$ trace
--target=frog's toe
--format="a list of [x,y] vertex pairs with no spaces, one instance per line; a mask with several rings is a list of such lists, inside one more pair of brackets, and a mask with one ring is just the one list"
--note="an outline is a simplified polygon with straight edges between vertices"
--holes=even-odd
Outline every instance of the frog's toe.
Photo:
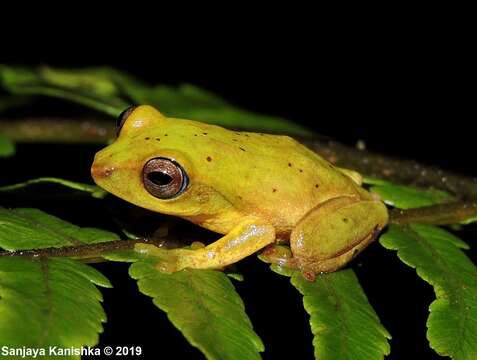
[[293,258],[293,255],[289,247],[280,245],[273,244],[266,247],[259,256],[260,259],[265,262],[274,264],[292,269],[297,267],[296,259]]
[[167,257],[169,258],[161,258],[155,266],[155,268],[161,272],[170,274],[178,271],[177,258],[171,257]]
[[205,247],[205,244],[199,241],[194,241],[190,246],[191,249],[193,250],[200,249]]
[[314,282],[316,278],[316,274],[315,271],[311,270],[302,270],[302,274],[305,279],[311,282]]
[[152,258],[157,261],[155,268],[162,272],[168,273],[172,273],[180,270],[178,267],[178,257],[177,250],[165,249],[159,248],[153,245],[147,244],[138,244],[135,246],[135,250],[144,256]]

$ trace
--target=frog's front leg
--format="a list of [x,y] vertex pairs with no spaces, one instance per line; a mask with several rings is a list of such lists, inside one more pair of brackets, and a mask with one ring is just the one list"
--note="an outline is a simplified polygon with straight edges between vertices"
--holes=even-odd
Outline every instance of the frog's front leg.
[[310,211],[300,220],[291,233],[290,240],[291,254],[287,254],[272,245],[265,250],[262,257],[267,261],[301,270],[307,278],[313,279],[315,273],[324,272],[332,272],[344,266],[371,242],[388,221],[388,212],[383,203],[377,200],[363,200],[350,197],[337,197],[326,201]]
[[152,245],[140,244],[136,245],[136,250],[145,254],[158,257],[159,261],[157,266],[159,270],[171,273],[187,268],[206,269],[219,269],[236,262],[254,253],[275,241],[275,230],[273,226],[254,218],[250,218],[243,221],[229,232],[229,233],[213,243],[207,246],[195,249],[178,249],[168,250],[158,248]]

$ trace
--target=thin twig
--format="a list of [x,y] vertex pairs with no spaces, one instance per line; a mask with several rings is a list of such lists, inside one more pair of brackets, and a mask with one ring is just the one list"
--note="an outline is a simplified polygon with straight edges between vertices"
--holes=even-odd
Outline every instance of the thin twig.
[[160,240],[143,238],[138,239],[124,240],[116,240],[93,244],[86,244],[74,246],[67,246],[59,248],[48,248],[27,250],[11,251],[4,251],[0,252],[0,256],[29,257],[37,258],[41,257],[62,257],[85,258],[97,259],[99,257],[103,254],[117,251],[121,251],[134,249],[134,246],[139,243],[143,243],[152,244],[161,247],[164,243],[164,239]]
[[[404,160],[352,148],[322,137],[311,138],[298,138],[298,140],[336,165],[354,169],[369,177],[376,177],[402,184],[436,188],[447,191],[457,196],[462,201],[405,210],[394,209],[390,211],[390,223],[399,224],[419,223],[439,225],[456,224],[477,217],[477,201],[470,201],[477,198],[477,179],[453,173],[434,167],[423,165],[411,160]],[[0,132],[18,142],[54,142],[77,143],[94,143],[103,144],[113,137],[114,131],[114,126],[112,122],[98,119],[66,119],[54,118],[44,119],[30,118],[21,120],[10,121],[0,120]],[[76,257],[94,261],[107,252],[133,249],[136,243],[150,243],[158,245],[155,241],[144,239],[136,240],[114,241],[59,248],[49,248],[34,250],[7,252],[0,252],[0,256],[53,257]],[[159,245],[163,244],[162,240]]]
[[390,211],[390,223],[405,225],[406,224],[415,223],[437,225],[448,225],[461,223],[477,217],[477,202],[473,201],[468,202],[457,202],[441,204],[404,210],[396,209]]
[[[424,165],[412,160],[405,160],[361,150],[341,144],[324,137],[318,136],[311,138],[297,137],[298,140],[336,165],[353,169],[368,177],[374,177],[388,180],[400,184],[427,187],[432,187],[452,193],[462,200],[477,199],[477,179],[463,175],[443,170],[436,167]],[[114,137],[114,121],[98,118],[79,119],[65,118],[26,118],[24,119],[0,119],[0,133],[17,142],[40,142],[89,143],[104,144]]]
[[360,150],[341,144],[329,139],[318,138],[316,139],[298,139],[304,144],[324,157],[329,161],[340,166],[353,169],[368,177],[373,177],[388,180],[395,183],[427,188],[431,187],[449,192],[457,197],[461,200],[466,200],[477,199],[477,178],[467,176],[444,170],[434,166],[430,166],[419,163],[413,160],[402,159],[383,155],[368,151]]
[[55,143],[88,143],[105,144],[107,141],[115,136],[115,126],[112,120],[93,118],[83,118],[79,119],[54,117],[44,118],[38,118],[31,117],[20,119],[0,119],[0,134],[4,135],[16,142]]
[[[27,257],[37,258],[46,257],[66,257],[79,258],[87,262],[99,262],[104,260],[101,256],[106,253],[135,249],[134,246],[139,243],[146,243],[155,245],[161,247],[164,245],[164,239],[160,240],[153,240],[145,238],[130,240],[117,240],[93,244],[87,244],[75,246],[68,246],[60,248],[48,248],[32,250],[12,251],[4,251],[0,252],[0,257],[4,256]],[[405,210],[395,209],[390,211],[390,223],[404,225],[412,223],[416,223],[438,225],[445,225],[456,224],[472,218],[477,217],[477,202],[455,202]]]

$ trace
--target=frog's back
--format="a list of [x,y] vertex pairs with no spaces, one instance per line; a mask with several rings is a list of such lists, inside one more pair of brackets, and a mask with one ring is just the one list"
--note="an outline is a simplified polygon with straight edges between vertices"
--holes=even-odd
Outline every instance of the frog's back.
[[328,162],[290,137],[255,133],[230,131],[220,127],[186,120],[175,120],[181,123],[174,132],[174,126],[169,127],[169,139],[175,136],[176,146],[186,150],[193,163],[202,169],[195,174],[196,181],[211,184],[238,210],[244,213],[256,215],[266,219],[277,227],[291,228],[312,208],[326,200],[338,196],[363,196],[364,192],[357,184]]

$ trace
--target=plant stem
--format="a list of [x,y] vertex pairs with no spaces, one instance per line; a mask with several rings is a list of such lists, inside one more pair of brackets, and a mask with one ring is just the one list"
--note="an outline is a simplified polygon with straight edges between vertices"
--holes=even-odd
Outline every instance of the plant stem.
[[359,150],[336,142],[332,140],[316,138],[318,139],[300,139],[300,141],[311,149],[318,153],[332,163],[355,170],[368,177],[373,177],[388,180],[395,183],[426,188],[431,187],[449,192],[457,197],[461,200],[477,199],[477,178],[470,177],[443,170],[437,167],[424,165],[412,160],[396,158],[379,154],[369,151]]
[[[0,252],[0,257],[5,256],[14,256],[38,258],[41,257],[66,257],[79,258],[86,262],[98,262],[105,261],[101,256],[106,253],[128,250],[132,250],[137,243],[146,243],[155,245],[160,247],[164,245],[164,239],[152,240],[144,238],[130,240],[117,240],[93,244],[87,244],[76,246],[68,246],[60,248],[48,248],[32,250],[10,251],[4,251]],[[395,209],[390,211],[390,223],[404,225],[412,223],[416,223],[438,225],[445,225],[456,224],[477,217],[477,202],[455,202],[405,210]]]
[[[395,209],[390,211],[390,223],[399,224],[421,223],[425,224],[442,225],[461,223],[477,217],[477,201],[469,201],[477,198],[477,179],[460,175],[437,168],[420,164],[412,160],[403,160],[366,151],[343,145],[322,137],[311,138],[298,138],[298,140],[336,165],[354,169],[366,176],[380,178],[401,184],[436,188],[447,191],[457,196],[462,201],[405,210]],[[46,119],[29,118],[15,121],[0,121],[0,132],[18,142],[46,142],[89,143],[104,144],[114,136],[114,125],[111,121],[96,119],[72,119],[50,118]],[[133,249],[136,243],[151,243],[159,246],[164,243],[142,238],[134,240],[122,240],[68,247],[8,252],[0,252],[0,256],[53,257],[76,257],[91,261],[101,258],[101,254],[116,251]]]
[[390,210],[390,223],[405,225],[404,224],[416,223],[436,225],[448,225],[462,223],[477,218],[477,202],[473,201],[466,202],[455,202],[410,209],[405,210],[397,209]]
[[86,259],[93,259],[93,263],[104,254],[117,251],[132,250],[137,243],[146,243],[155,245],[161,247],[164,243],[164,239],[154,240],[143,238],[138,239],[106,241],[101,243],[93,244],[88,244],[72,246],[67,246],[59,248],[48,248],[27,250],[11,251],[1,251],[0,256],[29,257],[37,258],[40,257],[68,257]]
[[[297,140],[318,153],[336,165],[353,169],[368,177],[374,177],[405,185],[437,188],[451,193],[462,200],[477,199],[477,179],[447,171],[435,167],[423,165],[412,160],[399,159],[346,146],[324,137],[317,136],[312,138],[297,137]],[[104,144],[114,137],[115,128],[113,120],[90,118],[86,119],[58,118],[26,118],[13,120],[9,119],[0,119],[0,133],[17,142],[43,142],[87,143]]]
[[93,118],[89,119],[55,118],[25,118],[23,119],[0,119],[0,134],[4,135],[16,142],[24,142],[47,143],[51,142],[62,143],[86,143],[105,144],[110,139],[114,138],[115,134],[114,122],[110,120]]

